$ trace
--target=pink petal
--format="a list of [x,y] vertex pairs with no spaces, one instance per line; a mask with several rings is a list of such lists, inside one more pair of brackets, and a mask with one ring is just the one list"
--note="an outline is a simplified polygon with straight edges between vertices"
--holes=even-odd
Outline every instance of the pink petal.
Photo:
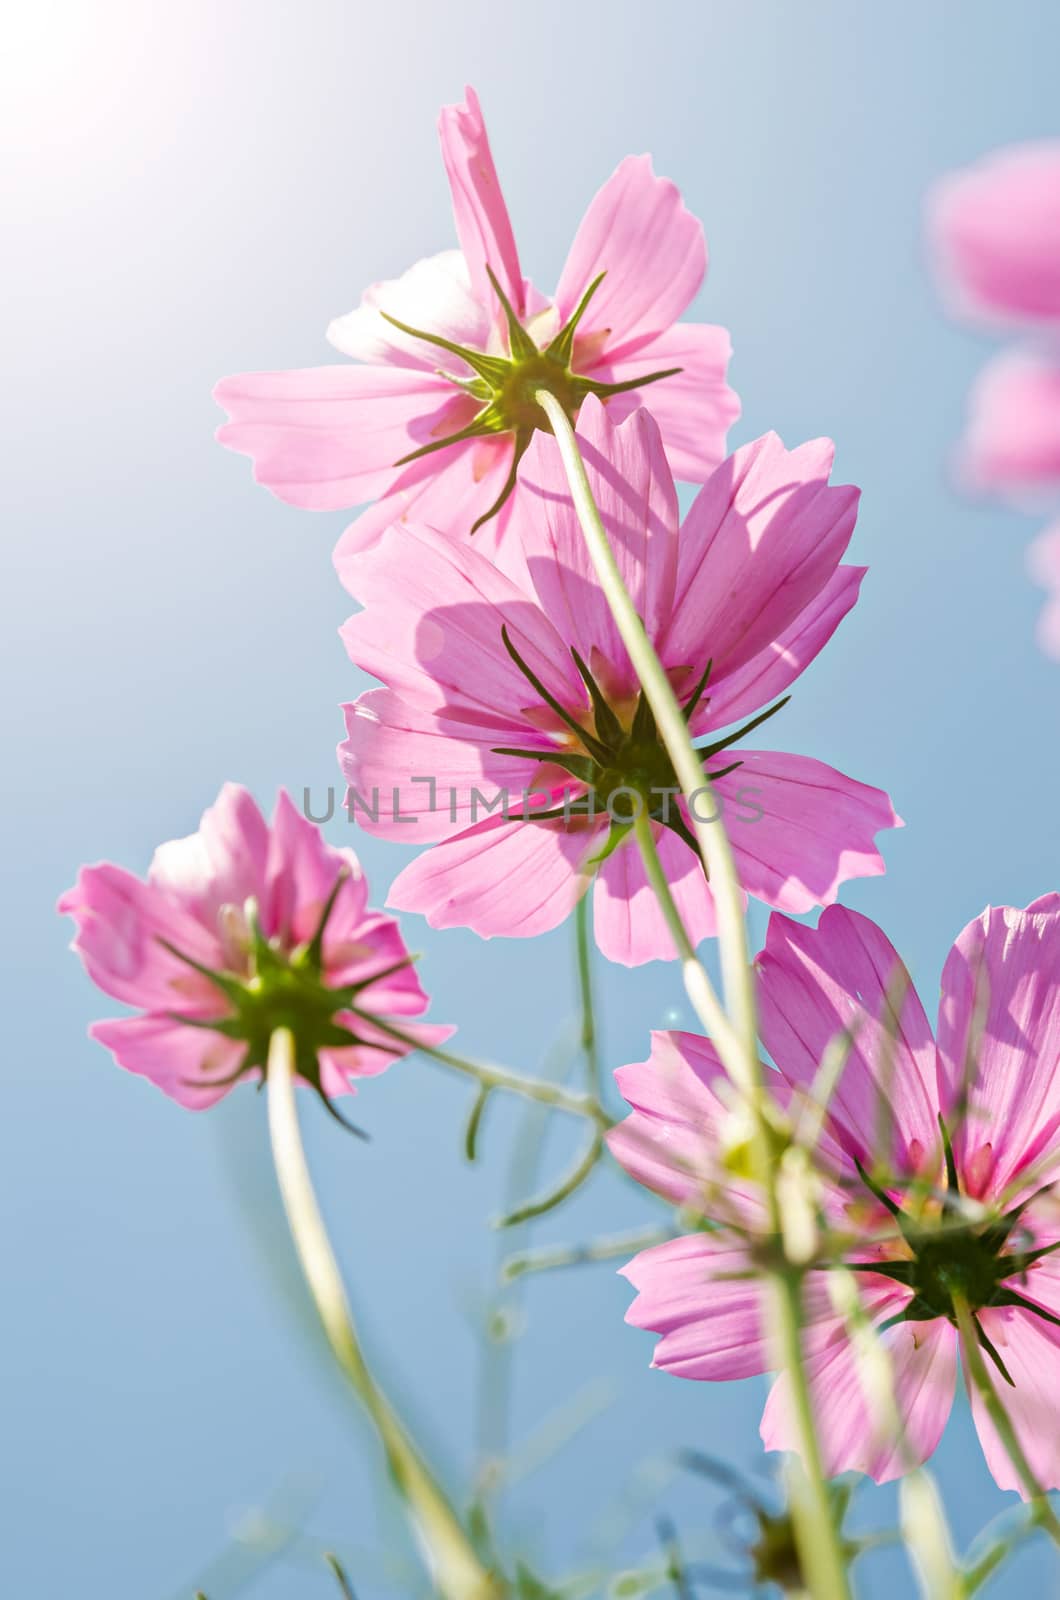
[[541,701],[504,646],[502,627],[530,668],[565,706],[586,708],[588,699],[564,643],[542,610],[475,548],[457,544],[431,529],[402,523],[393,525],[378,545],[362,554],[357,568],[357,595],[366,609],[349,620],[341,633],[354,664],[428,707],[455,713],[458,706],[468,722],[495,728],[500,735],[509,730],[513,716],[522,724],[522,710]]
[[991,907],[960,933],[943,971],[938,1030],[940,1092],[945,1113],[950,1114],[970,1076],[971,1108],[966,1120],[952,1132],[959,1165],[973,1168],[980,1196],[1001,1192],[1024,1168],[1035,1165],[1035,1188],[1060,1164],[1060,896],[1049,895],[1025,910]]
[[[977,1313],[984,1332],[998,1350],[1015,1386],[1003,1382],[989,1358],[985,1358],[988,1375],[1013,1426],[1037,1482],[1046,1490],[1060,1488],[1060,1330],[1021,1308],[986,1308]],[[1015,1491],[1024,1499],[1029,1498],[978,1394],[969,1385],[973,1417],[989,1468],[1000,1488]]]
[[433,928],[466,927],[486,938],[496,936],[531,937],[548,931],[564,920],[588,886],[587,860],[599,838],[590,826],[567,828],[562,821],[539,823],[494,819],[424,852],[397,876],[386,903],[394,909],[422,914]]
[[[623,425],[614,428],[600,402],[590,396],[581,408],[577,430],[591,488],[627,588],[651,636],[658,634],[671,610],[676,562],[678,514],[676,494],[658,428],[647,411],[638,409]],[[522,468],[523,492],[508,535],[519,543],[540,603],[566,644],[575,646],[591,666],[594,652],[600,652],[615,671],[610,687],[621,694],[635,691],[635,678],[590,558],[555,441],[548,435],[537,433]]]
[[841,565],[815,597],[784,632],[736,671],[716,677],[713,671],[702,711],[690,723],[695,735],[720,730],[737,723],[784,692],[813,661],[857,600],[866,568]]
[[[654,1246],[638,1254],[622,1271],[639,1292],[626,1315],[626,1322],[661,1335],[651,1364],[679,1377],[711,1381],[749,1377],[769,1371],[776,1363],[763,1322],[763,1280],[744,1247],[728,1244],[723,1237],[697,1233]],[[813,1355],[842,1334],[831,1306],[824,1273],[808,1278],[804,1300],[804,1335],[807,1352]],[[894,1299],[873,1288],[869,1292],[873,1302]]]
[[1060,523],[1048,530],[1033,543],[1028,552],[1028,569],[1034,581],[1048,592],[1048,599],[1038,621],[1037,636],[1040,647],[1049,656],[1060,660]]
[[[830,1042],[846,1028],[854,1031],[850,1053],[830,1103],[830,1128],[844,1150],[861,1160],[876,1155],[893,1163],[897,1171],[912,1174],[922,1169],[927,1158],[940,1156],[934,1041],[924,1010],[902,962],[882,931],[864,915],[833,905],[822,913],[816,930],[775,913],[770,919],[765,948],[757,959],[760,1026],[764,1045],[789,1083],[804,1090],[811,1088]],[[875,1151],[875,1129],[885,1107],[893,1141],[889,1150]]]
[[444,161],[451,188],[456,227],[476,297],[482,305],[494,305],[493,292],[485,269],[489,265],[519,315],[525,311],[524,287],[514,236],[490,149],[478,97],[471,87],[465,88],[465,104],[444,107],[439,118],[439,133]]
[[928,219],[940,274],[957,310],[994,323],[1060,323],[1060,140],[1012,146],[993,152],[975,164],[944,179],[929,198]]
[[476,350],[486,350],[491,334],[490,301],[477,296],[469,277],[467,263],[459,251],[451,250],[420,260],[397,279],[375,282],[364,292],[360,305],[353,311],[333,320],[326,331],[329,342],[347,356],[376,367],[405,367],[434,375],[440,366],[460,377],[473,375],[463,361],[429,342],[409,335],[386,320],[389,316],[409,326]]
[[714,785],[728,825],[740,880],[747,893],[783,910],[799,914],[833,901],[845,880],[881,874],[886,869],[874,842],[877,831],[902,825],[885,792],[860,783],[811,758],[789,754],[729,748],[717,759],[742,763],[735,771]]
[[[213,394],[233,419],[216,431],[219,442],[254,459],[254,478],[287,503],[317,511],[352,506],[388,491],[396,481],[398,461],[413,450],[465,425],[475,406],[440,376],[397,368],[338,366],[290,372],[252,373],[221,380]],[[441,470],[457,445],[435,456],[435,470]]]
[[1051,499],[1060,489],[1060,361],[1028,351],[1012,351],[997,356],[984,367],[970,395],[968,423],[959,453],[959,469],[970,490],[1006,495],[1033,503]]
[[57,910],[76,919],[77,933],[72,948],[79,954],[91,979],[107,994],[127,1004],[148,1009],[183,1011],[197,1016],[218,1014],[226,1008],[215,987],[166,947],[170,946],[204,965],[216,968],[224,964],[219,940],[193,914],[157,885],[144,883],[122,868],[105,863],[81,868],[76,885],[61,897]]
[[[469,538],[474,524],[496,501],[507,478],[512,452],[512,438],[505,435],[494,440],[479,440],[429,456],[407,466],[396,479],[391,490],[345,529],[332,555],[340,581],[356,597],[361,555],[376,546],[390,525],[411,521],[423,526],[438,526],[455,540]],[[497,516],[475,533],[475,548],[491,557],[502,541],[519,489],[518,485]]]
[[[835,1345],[808,1361],[811,1390],[826,1477],[850,1470],[865,1472],[878,1483],[891,1481],[927,1459],[936,1448],[951,1410],[956,1374],[956,1335],[944,1318],[932,1322],[898,1324],[880,1336],[891,1360],[895,1380],[894,1399],[904,1424],[904,1438],[897,1439],[881,1434],[865,1396],[854,1351],[843,1330],[837,1327]],[[782,1373],[771,1390],[762,1419],[761,1434],[766,1450],[798,1451],[798,1434],[791,1411],[788,1376]],[[883,1317],[898,1307],[907,1292],[892,1284],[894,1304],[886,1297],[876,1297],[875,1313]]]
[[649,156],[627,157],[591,202],[574,238],[555,296],[561,319],[569,318],[589,284],[602,272],[606,273],[578,328],[584,340],[594,334],[605,338],[609,361],[619,361],[669,328],[683,312],[701,285],[708,264],[702,225],[685,208],[675,184],[655,176]]
[[522,719],[482,715],[480,721],[459,708],[432,710],[389,689],[365,692],[354,704],[344,707],[348,736],[339,747],[339,763],[350,786],[346,805],[352,820],[374,835],[417,846],[450,837],[492,814],[521,816],[526,810],[543,809],[546,792],[559,804],[582,793],[582,786],[559,767],[544,768],[526,759],[496,755],[493,747],[535,748],[536,731]]
[[328,845],[318,827],[297,809],[285,791],[279,791],[270,837],[265,900],[261,909],[263,930],[271,937],[278,937],[287,950],[312,938],[341,872],[348,874],[334,902],[325,931],[325,967],[336,963],[335,947],[361,937],[367,905],[367,885],[354,852],[337,850]]
[[[626,359],[602,362],[585,368],[598,382],[622,382],[675,367],[682,369],[677,374],[607,401],[608,410],[616,422],[636,405],[646,405],[660,428],[670,468],[678,480],[703,483],[726,456],[727,431],[740,415],[740,401],[725,379],[731,352],[731,339],[727,329],[712,325],[682,323],[671,327]],[[576,345],[574,366],[580,370]]]
[[91,1026],[89,1035],[113,1053],[119,1065],[130,1072],[144,1077],[185,1108],[195,1110],[207,1109],[225,1096],[233,1085],[209,1088],[207,1080],[217,1080],[232,1076],[245,1053],[246,1044],[163,1016],[148,1015],[100,1021]]
[[761,1204],[755,1193],[734,1181],[719,1159],[723,1125],[733,1101],[730,1083],[711,1042],[698,1035],[675,1032],[652,1032],[650,1059],[616,1069],[615,1080],[620,1093],[632,1108],[632,1114],[611,1130],[606,1139],[612,1155],[637,1182],[679,1205],[703,1201],[706,1190],[723,1186],[726,1198],[750,1225],[761,1221]]
[[834,450],[829,440],[817,440],[789,453],[772,433],[734,453],[712,476],[698,494],[682,526],[673,616],[660,645],[665,665],[674,668],[712,657],[718,677],[740,668],[790,627],[832,578],[852,532],[857,514],[858,490],[827,485]]
[[197,833],[165,843],[156,849],[148,874],[149,882],[174,898],[209,929],[215,930],[219,911],[226,905],[242,910],[247,899],[252,896],[263,906],[268,846],[268,827],[251,794],[239,785],[225,783],[216,802],[203,815]]
[[[650,960],[676,960],[677,953],[654,892],[647,879],[639,850],[633,838],[629,836],[604,862],[598,873],[594,895],[594,930],[598,948],[607,959],[630,967]],[[656,824],[653,828],[658,853],[672,893],[694,945],[717,932],[713,900],[698,855],[671,830]]]

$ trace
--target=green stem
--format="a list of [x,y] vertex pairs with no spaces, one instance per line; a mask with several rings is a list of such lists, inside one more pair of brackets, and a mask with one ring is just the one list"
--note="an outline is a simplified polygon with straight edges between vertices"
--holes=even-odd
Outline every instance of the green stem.
[[[752,1117],[751,1155],[755,1175],[766,1199],[770,1235],[783,1249],[772,1142],[764,1105],[753,980],[742,893],[729,838],[681,707],[625,585],[593,496],[572,424],[560,402],[543,389],[535,397],[549,419],[564,466],[573,503],[593,566],[684,796],[716,909],[725,1005],[723,1012],[705,969],[697,959],[659,862],[647,814],[636,817],[636,834],[648,873],[679,955],[687,992]],[[845,1559],[823,1471],[801,1341],[801,1274],[781,1257],[779,1266],[767,1269],[772,1328],[781,1361],[789,1376],[803,1468],[795,1520],[799,1551],[816,1600],[847,1600],[850,1594]],[[695,803],[697,797],[706,797],[712,822],[702,820]]]
[[474,1062],[429,1044],[389,1022],[351,1006],[351,1011],[412,1051],[418,1051],[444,1066],[463,1075],[472,1077],[487,1091],[500,1090],[516,1094],[563,1112],[589,1119],[605,1129],[612,1125],[613,1120],[594,1096],[567,1090],[561,1085],[529,1077],[489,1064]]
[[634,821],[634,832],[649,882],[658,900],[679,958],[684,986],[704,1031],[710,1035],[727,1065],[723,1041],[728,1041],[728,1051],[739,1053],[740,1045],[722,1008],[708,974],[696,954],[686,930],[658,855],[650,819],[642,807]]
[[757,1077],[757,1038],[754,993],[744,914],[744,902],[727,833],[719,821],[705,822],[697,812],[696,796],[706,799],[711,817],[720,817],[711,784],[691,737],[679,702],[626,588],[593,497],[574,431],[562,404],[546,390],[538,390],[535,397],[549,419],[563,461],[573,502],[593,565],[621,637],[655,719],[656,725],[689,809],[689,818],[709,879],[718,919],[720,951],[727,1011],[743,1048],[743,1059],[734,1058],[730,1069],[747,1094],[753,1091]]
[[288,1028],[273,1032],[268,1055],[267,1078],[269,1124],[276,1173],[291,1233],[307,1284],[335,1358],[375,1426],[381,1440],[393,1478],[407,1506],[440,1595],[446,1600],[500,1600],[505,1591],[501,1583],[482,1566],[456,1513],[399,1418],[373,1378],[361,1350],[339,1269],[318,1207],[302,1143],[296,1103],[294,1037]]
[[592,1093],[599,1096],[602,1082],[602,1073],[595,1016],[592,973],[592,944],[589,925],[591,896],[587,893],[582,895],[577,904],[575,915],[577,962],[581,1017],[580,1044],[585,1060],[588,1080]]
[[952,1298],[960,1336],[962,1358],[968,1378],[975,1388],[1029,1500],[1037,1522],[1048,1531],[1054,1542],[1060,1545],[1060,1523],[1026,1456],[1015,1428],[994,1386],[983,1359],[974,1319],[969,1304],[960,1294],[954,1293]]

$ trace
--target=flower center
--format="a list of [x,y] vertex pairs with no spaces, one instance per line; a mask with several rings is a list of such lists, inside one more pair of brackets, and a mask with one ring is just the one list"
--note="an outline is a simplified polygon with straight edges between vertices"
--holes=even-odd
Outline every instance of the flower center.
[[639,388],[677,374],[682,368],[667,369],[618,383],[603,383],[573,370],[575,332],[604,275],[600,274],[589,286],[570,318],[544,348],[540,348],[521,321],[491,269],[486,269],[507,321],[509,355],[491,355],[414,327],[382,311],[383,318],[407,334],[459,357],[476,375],[468,379],[441,372],[455,386],[480,404],[472,421],[454,433],[437,438],[397,460],[395,468],[453,444],[470,439],[511,435],[515,443],[509,474],[494,504],[473,524],[472,533],[497,514],[515,487],[518,465],[535,431],[551,432],[551,426],[536,397],[542,388],[555,397],[573,423],[585,397],[591,393],[604,400],[613,395]]
[[957,1326],[956,1301],[963,1301],[971,1311],[979,1342],[1007,1382],[1014,1383],[975,1314],[986,1308],[1018,1307],[1060,1328],[1060,1319],[1011,1287],[1011,1279],[1023,1279],[1036,1261],[1060,1248],[1060,1241],[1040,1247],[1020,1250],[1008,1248],[1021,1217],[1037,1195],[1033,1195],[1000,1217],[982,1223],[961,1221],[961,1190],[950,1138],[941,1114],[939,1118],[946,1161],[947,1189],[937,1218],[926,1224],[922,1215],[911,1216],[856,1162],[857,1169],[867,1188],[894,1217],[910,1256],[886,1262],[851,1262],[852,1269],[888,1277],[912,1290],[912,1298],[903,1310],[880,1325],[880,1331],[901,1322],[931,1321],[942,1317]]
[[[611,824],[610,849],[617,845],[641,813],[669,827],[695,849],[695,841],[675,802],[679,789],[673,765],[659,737],[654,716],[643,690],[639,691],[628,724],[618,715],[578,651],[571,647],[573,661],[590,697],[592,728],[564,707],[550,692],[520,654],[505,625],[501,632],[506,651],[541,701],[564,723],[577,742],[573,753],[552,748],[494,747],[493,753],[561,767],[585,786],[586,793],[560,808],[532,813],[531,821],[607,814]],[[697,749],[712,782],[741,766],[739,759],[715,771],[706,766],[710,760],[781,709],[790,697],[786,697],[729,735]],[[686,723],[703,704],[712,665],[710,661],[681,707]]]
[[235,968],[211,969],[163,940],[166,949],[213,984],[225,1009],[216,1019],[197,1019],[174,1013],[173,1020],[219,1034],[247,1046],[238,1066],[227,1078],[189,1080],[194,1087],[225,1087],[255,1071],[266,1073],[270,1041],[277,1028],[289,1029],[295,1041],[297,1074],[316,1091],[331,1115],[353,1132],[361,1132],[339,1114],[323,1090],[319,1055],[322,1050],[347,1049],[367,1042],[337,1016],[354,1008],[361,989],[405,965],[406,959],[353,985],[329,986],[323,963],[323,934],[349,871],[344,867],[338,872],[311,939],[288,950],[278,938],[266,938],[260,927],[256,903],[252,898],[236,917],[231,906],[221,909],[222,935],[237,921],[243,931],[239,949],[232,953],[222,939],[226,959],[233,954]]

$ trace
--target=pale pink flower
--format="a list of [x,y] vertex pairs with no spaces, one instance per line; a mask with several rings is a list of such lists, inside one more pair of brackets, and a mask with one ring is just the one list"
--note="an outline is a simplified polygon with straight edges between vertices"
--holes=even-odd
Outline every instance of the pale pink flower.
[[347,583],[352,559],[403,513],[460,535],[493,518],[482,540],[494,548],[512,515],[519,461],[535,429],[548,426],[532,395],[544,384],[562,401],[573,420],[588,393],[609,401],[616,419],[629,414],[647,384],[673,472],[682,479],[701,483],[724,457],[726,431],[740,408],[725,379],[731,341],[722,327],[677,322],[703,282],[707,261],[703,231],[670,181],[655,177],[648,156],[626,158],[592,201],[575,237],[553,300],[545,300],[524,279],[476,94],[468,88],[465,104],[443,109],[439,128],[461,249],[419,261],[398,279],[371,285],[356,310],[330,324],[330,343],[360,365],[246,374],[221,381],[215,395],[232,420],[217,433],[221,442],[254,458],[255,476],[283,500],[314,510],[347,507],[389,496],[348,528],[335,553],[339,573]]
[[1028,552],[1028,568],[1035,582],[1047,591],[1048,597],[1038,622],[1037,635],[1041,649],[1048,655],[1060,659],[1060,524],[1055,524],[1034,541]]
[[120,1066],[149,1080],[188,1109],[203,1109],[221,1099],[239,1078],[261,1076],[272,1030],[288,1025],[296,1035],[298,1075],[330,1106],[331,1097],[354,1092],[352,1079],[380,1073],[409,1049],[378,1024],[389,1021],[423,1042],[437,1042],[452,1030],[405,1022],[422,1014],[428,1002],[416,978],[395,919],[368,908],[366,881],[352,852],[334,850],[281,791],[270,827],[246,790],[228,783],[191,836],[164,844],[156,851],[145,881],[110,863],[81,868],[76,885],[60,898],[58,910],[76,919],[75,948],[92,980],[108,995],[138,1010],[138,1014],[94,1023],[89,1034],[113,1053]]
[[[986,1365],[1040,1484],[1060,1488],[1060,1255],[1060,1213],[1051,1192],[1060,1178],[1060,896],[1052,893],[1023,910],[991,908],[962,931],[946,963],[936,1036],[890,942],[870,920],[839,906],[824,911],[816,930],[774,914],[758,965],[762,1041],[777,1067],[778,1099],[793,1112],[810,1088],[831,1040],[848,1030],[854,1041],[818,1146],[825,1220],[847,1243],[844,1255],[892,1363],[895,1401],[905,1426],[905,1444],[880,1429],[866,1399],[852,1343],[828,1293],[828,1267],[808,1269],[804,1310],[807,1365],[827,1475],[854,1468],[884,1482],[929,1457],[940,1439],[954,1396],[958,1342],[951,1290],[959,1285],[975,1317]],[[660,1335],[652,1364],[680,1376],[716,1380],[766,1373],[774,1364],[763,1321],[762,1281],[753,1264],[751,1242],[765,1224],[760,1193],[731,1181],[723,1188],[727,1225],[650,1248],[623,1269],[638,1291],[627,1320]],[[635,1178],[674,1201],[702,1206],[712,1187],[724,1183],[725,1076],[710,1042],[687,1034],[656,1034],[650,1061],[620,1069],[615,1077],[634,1113],[609,1135],[610,1150]],[[769,1395],[760,1429],[767,1449],[797,1448],[785,1375]],[[990,1468],[1002,1488],[1023,1489],[977,1394],[972,1394],[973,1415]],[[875,1139],[884,1112],[882,1149]],[[881,1184],[868,1173],[887,1169]]]
[[948,175],[928,197],[928,225],[940,278],[956,311],[990,323],[1060,325],[1060,140],[1000,148],[966,169]]
[[1011,350],[994,357],[982,370],[971,392],[967,426],[959,451],[959,469],[968,487],[979,492],[1000,494],[1029,506],[1054,500],[1060,492],[1060,359],[1028,350]]
[[[674,955],[673,947],[629,827],[635,804],[647,805],[665,870],[687,925],[697,940],[715,931],[712,899],[670,766],[585,548],[554,440],[539,434],[529,453],[501,569],[475,548],[410,522],[397,525],[357,565],[357,594],[366,606],[343,630],[352,661],[384,682],[347,708],[347,739],[339,749],[352,811],[367,830],[410,844],[431,844],[395,880],[388,904],[424,914],[433,927],[466,926],[483,935],[533,936],[559,924],[595,879],[595,938],[606,956],[629,965]],[[794,912],[833,900],[842,881],[884,870],[873,835],[899,822],[887,797],[808,757],[729,747],[772,711],[733,731],[733,725],[788,688],[823,646],[856,598],[864,569],[839,565],[855,523],[857,490],[828,486],[833,446],[821,439],[789,453],[773,434],[741,449],[711,475],[680,528],[676,496],[658,427],[643,409],[616,428],[592,396],[583,405],[578,431],[590,482],[625,580],[709,764],[730,830],[741,880],[748,893]],[[523,793],[536,795],[525,821]]]

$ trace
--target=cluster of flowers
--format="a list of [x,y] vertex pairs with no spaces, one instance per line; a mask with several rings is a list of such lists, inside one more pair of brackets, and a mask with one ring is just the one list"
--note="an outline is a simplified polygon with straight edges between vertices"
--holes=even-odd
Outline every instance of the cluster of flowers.
[[[428,846],[392,884],[388,905],[487,936],[531,937],[557,925],[591,887],[598,948],[628,966],[677,953],[635,836],[645,815],[672,898],[694,943],[717,932],[715,900],[694,845],[700,815],[686,801],[585,546],[556,439],[537,397],[545,389],[575,424],[587,480],[627,589],[680,704],[726,822],[742,888],[775,909],[755,974],[771,1095],[786,1126],[798,1127],[838,1036],[846,1056],[812,1144],[818,1233],[830,1252],[806,1265],[803,1312],[807,1362],[829,1474],[852,1466],[886,1480],[931,1454],[954,1394],[959,1306],[966,1308],[1041,1484],[1060,1485],[1060,1216],[1050,1194],[1060,1161],[1060,896],[985,914],[961,933],[946,966],[937,1037],[883,932],[833,903],[843,881],[883,871],[874,835],[899,823],[888,796],[807,756],[748,749],[742,740],[772,714],[856,601],[865,569],[842,562],[856,519],[857,491],[829,484],[833,447],[821,439],[789,451],[771,434],[725,457],[725,434],[739,407],[725,380],[729,341],[723,329],[678,322],[706,272],[703,230],[646,158],[628,158],[590,204],[551,300],[524,279],[476,98],[442,113],[441,134],[461,245],[371,289],[329,336],[356,364],[225,380],[223,443],[252,455],[258,480],[295,505],[330,508],[378,500],[342,535],[335,561],[361,608],[342,633],[352,661],[382,682],[349,706],[340,759],[368,831]],[[242,1077],[262,1077],[276,1029],[294,1034],[298,1076],[328,1104],[417,1045],[436,1045],[449,1031],[418,1022],[427,1004],[393,917],[371,910],[354,855],[332,849],[283,794],[270,827],[246,792],[228,785],[193,837],[160,847],[144,882],[109,863],[85,869],[60,906],[77,921],[76,947],[96,984],[140,1013],[92,1029],[120,1062],[192,1109],[211,1105]],[[635,1178],[711,1224],[639,1255],[626,1269],[638,1292],[629,1320],[660,1335],[654,1364],[688,1379],[724,1379],[770,1370],[758,1261],[766,1226],[760,1190],[732,1169],[726,1128],[732,1105],[713,1043],[699,1035],[657,1034],[649,1060],[615,1074],[632,1114],[608,1135],[612,1154]],[[869,1418],[845,1316],[830,1289],[844,1264],[893,1364],[901,1434],[883,1434]],[[796,1448],[784,1376],[762,1419],[767,1448]],[[1027,1493],[979,1400],[975,1419],[997,1482]],[[682,523],[674,478],[703,485]],[[490,808],[506,794],[530,797],[524,814]],[[788,918],[826,905],[816,930]]]
[[[1004,351],[986,364],[971,393],[968,424],[960,452],[961,475],[972,490],[999,494],[1033,510],[1060,504],[1060,246],[1060,141],[1006,147],[944,180],[929,198],[928,221],[939,274],[951,307],[959,315],[983,325],[1033,335],[1033,341]],[[1039,640],[1044,651],[1060,659],[1060,523],[1055,523],[1033,543],[1027,556],[1031,574],[1050,595],[1039,624]]]

